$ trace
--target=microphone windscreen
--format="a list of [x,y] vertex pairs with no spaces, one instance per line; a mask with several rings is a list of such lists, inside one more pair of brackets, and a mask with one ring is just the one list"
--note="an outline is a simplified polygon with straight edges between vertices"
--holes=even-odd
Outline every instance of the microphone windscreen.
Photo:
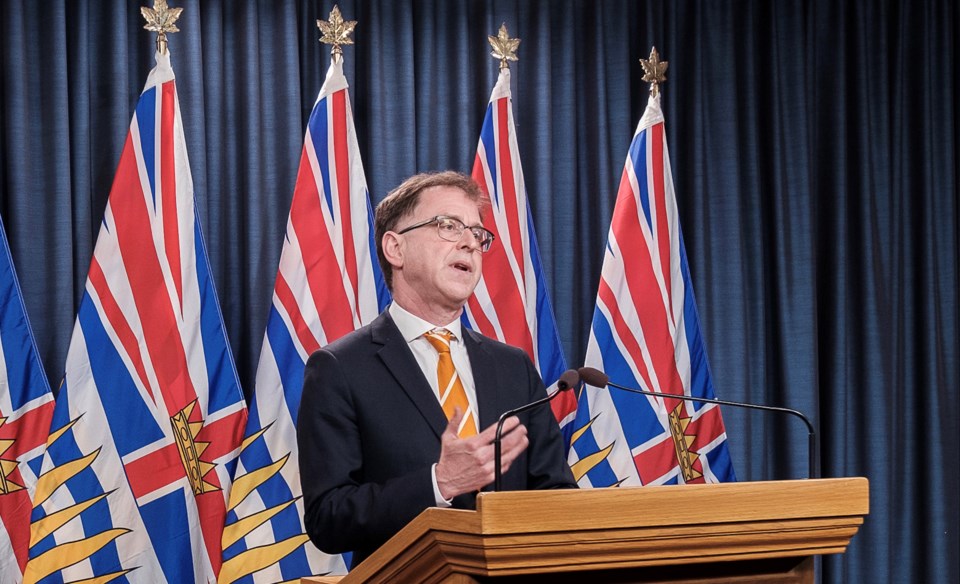
[[560,377],[557,383],[558,391],[564,391],[569,389],[578,385],[580,381],[580,376],[578,372],[568,368]]
[[586,366],[578,369],[579,376],[586,384],[600,388],[606,387],[609,379],[607,375],[601,371],[595,368]]

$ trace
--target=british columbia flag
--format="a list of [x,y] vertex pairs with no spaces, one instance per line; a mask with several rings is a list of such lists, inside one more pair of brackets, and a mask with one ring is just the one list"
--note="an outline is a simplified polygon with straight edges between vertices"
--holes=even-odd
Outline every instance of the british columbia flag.
[[247,416],[207,260],[196,210],[174,75],[168,54],[159,54],[136,106],[96,243],[67,356],[64,379],[57,400],[34,502],[25,582],[214,582],[221,567],[221,537],[236,457]]
[[389,302],[389,296],[377,259],[373,237],[372,210],[354,126],[346,81],[339,58],[331,64],[308,123],[259,364],[247,431],[240,456],[224,536],[224,565],[220,582],[273,582],[293,580],[303,576],[345,572],[349,561],[341,556],[329,556],[316,549],[305,534],[296,438],[296,424],[306,360],[312,352],[374,319]]
[[54,400],[34,340],[3,227],[0,221],[0,582],[21,582],[28,557],[30,530],[31,500],[35,490],[54,407]]
[[714,394],[679,222],[659,97],[651,97],[632,141],[620,184],[607,243],[585,363],[605,372],[614,383],[664,393],[664,397],[648,397],[616,390],[586,387],[581,395],[568,459],[581,486],[642,485],[735,481],[719,407],[669,398],[670,393],[712,398]]
[[[476,290],[467,303],[463,318],[467,325],[485,335],[523,349],[533,361],[545,383],[549,386],[555,383],[566,368],[565,361],[549,297],[538,248],[518,150],[512,107],[510,69],[502,68],[492,93],[481,130],[472,176],[489,198],[492,208],[484,225],[497,236],[497,241],[484,256],[482,276]],[[572,421],[576,408],[576,397],[569,391],[551,402],[554,413],[563,428]]]

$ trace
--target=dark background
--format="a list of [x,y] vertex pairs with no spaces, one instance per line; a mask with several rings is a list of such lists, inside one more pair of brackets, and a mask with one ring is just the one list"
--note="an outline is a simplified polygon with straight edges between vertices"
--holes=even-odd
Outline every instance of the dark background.
[[[523,41],[511,74],[519,144],[544,267],[569,364],[582,362],[616,186],[647,92],[639,62],[655,44],[669,65],[663,104],[682,226],[718,397],[788,406],[805,411],[819,427],[823,476],[869,476],[872,510],[846,555],[823,560],[823,582],[958,582],[958,394],[960,390],[958,158],[958,9],[954,0],[650,1],[343,1],[339,8],[359,25],[345,61],[362,155],[373,202],[414,171],[471,168],[484,110],[498,70],[485,39],[503,23]],[[136,98],[153,63],[153,34],[144,31],[137,1],[0,0],[0,207],[38,344],[53,386],[58,386],[92,250]],[[170,42],[201,220],[240,377],[248,394],[252,385],[307,119],[330,61],[314,21],[328,16],[332,2],[194,0],[174,3],[186,9]],[[798,423],[728,410],[724,411],[734,463],[740,480],[796,478],[806,475],[806,433]]]

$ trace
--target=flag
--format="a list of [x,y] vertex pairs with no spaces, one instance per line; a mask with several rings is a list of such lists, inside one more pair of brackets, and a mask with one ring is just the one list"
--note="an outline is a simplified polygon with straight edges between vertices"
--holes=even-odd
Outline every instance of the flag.
[[0,221],[0,582],[20,582],[27,561],[30,536],[31,499],[36,486],[54,407],[54,400],[40,360],[26,312],[2,223]]
[[[472,176],[490,200],[491,211],[484,225],[497,236],[497,241],[484,256],[482,276],[475,291],[466,304],[463,320],[470,327],[488,336],[523,349],[531,359],[547,386],[554,385],[566,368],[565,361],[548,293],[537,244],[532,215],[527,197],[517,142],[512,107],[509,69],[503,68],[492,92],[481,130]],[[550,403],[561,427],[567,426],[573,419],[576,407],[576,397],[568,391]]]
[[296,437],[296,424],[306,360],[312,352],[374,319],[389,302],[389,295],[377,259],[373,231],[373,214],[358,145],[342,62],[336,58],[331,64],[308,123],[259,364],[246,434],[241,452],[224,535],[224,565],[220,582],[248,581],[265,582],[284,581],[310,575],[345,572],[349,561],[341,556],[329,556],[316,549],[305,534]]
[[207,582],[215,580],[221,566],[220,544],[232,474],[247,415],[221,316],[197,216],[174,75],[168,55],[158,53],[130,125],[103,218],[67,354],[65,377],[56,403],[47,449],[33,502],[29,558],[24,581],[107,581],[124,576],[132,582]]
[[[659,98],[651,97],[632,141],[623,172],[608,238],[585,363],[605,372],[613,382],[650,391],[715,398],[702,337],[679,220]],[[700,404],[676,399],[643,396],[618,390],[587,387],[581,394],[568,460],[581,486],[640,485],[735,481],[719,407],[711,404]]]

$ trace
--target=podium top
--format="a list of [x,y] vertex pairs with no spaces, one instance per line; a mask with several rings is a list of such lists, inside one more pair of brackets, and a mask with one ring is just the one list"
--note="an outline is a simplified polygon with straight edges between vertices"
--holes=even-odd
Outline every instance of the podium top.
[[[868,480],[862,477],[835,479],[797,480],[570,490],[481,493],[478,497],[475,515],[477,533],[488,535],[516,532],[619,528],[628,523],[634,527],[650,527],[676,524],[699,525],[753,521],[865,515],[869,513]],[[531,513],[537,517],[534,525],[530,523]]]
[[502,576],[603,570],[717,562],[745,562],[843,552],[869,511],[868,480],[862,477],[625,488],[484,493],[478,495],[476,511],[428,508],[342,580],[341,584],[415,580],[423,582],[441,581],[448,575]]

